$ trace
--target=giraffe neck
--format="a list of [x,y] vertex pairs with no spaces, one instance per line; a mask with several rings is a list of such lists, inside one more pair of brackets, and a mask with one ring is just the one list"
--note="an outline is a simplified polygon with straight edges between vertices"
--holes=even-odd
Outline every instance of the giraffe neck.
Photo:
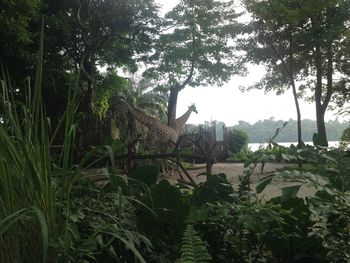
[[128,104],[127,105],[128,109],[135,118],[137,120],[150,129],[154,128],[154,127],[159,120],[156,119],[156,118],[149,116],[137,109],[136,109]]
[[189,118],[192,112],[191,108],[189,108],[187,112],[177,119],[175,121],[175,127],[172,127],[177,129],[180,130],[181,130]]

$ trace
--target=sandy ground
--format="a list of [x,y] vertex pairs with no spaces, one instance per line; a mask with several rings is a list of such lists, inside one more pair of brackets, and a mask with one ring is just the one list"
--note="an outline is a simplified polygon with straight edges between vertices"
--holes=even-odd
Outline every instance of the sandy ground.
[[[228,181],[232,183],[233,186],[237,187],[239,183],[239,177],[243,175],[244,169],[245,169],[243,163],[216,163],[213,167],[213,174],[224,173],[227,177]],[[296,167],[295,164],[268,163],[267,163],[266,162],[263,173],[261,173],[261,163],[257,166],[251,178],[252,183],[251,187],[254,191],[257,184],[258,185],[260,181],[266,174],[266,173],[287,167]],[[281,193],[281,188],[298,184],[298,183],[285,182],[282,178],[275,178],[265,189],[259,196],[261,198],[267,200],[273,197],[279,196]],[[206,180],[206,176],[197,176],[198,174],[206,172],[205,165],[196,165],[196,169],[192,169],[188,170],[189,173],[195,181],[197,183],[203,182]],[[309,187],[303,185],[300,190],[298,194],[299,197],[303,197],[310,196],[314,194],[314,190]],[[175,184],[180,177],[177,175],[173,175],[164,177],[170,182]]]
[[[245,169],[243,163],[216,163],[213,167],[213,174],[224,173],[227,177],[228,181],[236,188],[238,188],[239,182],[239,177],[243,175]],[[255,192],[255,188],[266,175],[266,173],[287,167],[296,167],[296,164],[269,163],[265,163],[263,174],[261,171],[261,164],[258,164],[251,178],[251,189]],[[258,197],[263,200],[268,200],[274,197],[281,195],[281,188],[294,185],[301,183],[286,182],[281,178],[276,177],[272,181]],[[206,172],[205,165],[200,163],[199,165],[195,165],[194,169],[189,169],[187,170],[196,183],[206,182],[206,175],[198,175]],[[102,184],[106,183],[106,176],[104,175],[104,169],[89,169],[89,171],[83,174],[88,175],[97,183]],[[314,195],[315,190],[306,185],[302,185],[297,196],[304,198],[305,197]],[[166,180],[175,185],[181,177],[175,172],[170,176],[168,175],[160,177],[159,180]],[[182,176],[186,179],[185,175]]]

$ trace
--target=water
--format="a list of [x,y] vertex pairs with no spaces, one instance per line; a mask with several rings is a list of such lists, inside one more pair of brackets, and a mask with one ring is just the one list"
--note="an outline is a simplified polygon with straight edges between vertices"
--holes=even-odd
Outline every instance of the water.
[[[261,144],[259,143],[249,143],[248,146],[249,149],[250,147],[250,150],[254,151],[258,150]],[[292,144],[297,145],[297,142],[279,142],[278,144],[282,146],[288,147]],[[339,145],[339,141],[329,141],[328,144],[329,147],[338,147]],[[313,145],[313,142],[305,142],[306,145]],[[264,146],[267,146],[267,143],[264,143]]]

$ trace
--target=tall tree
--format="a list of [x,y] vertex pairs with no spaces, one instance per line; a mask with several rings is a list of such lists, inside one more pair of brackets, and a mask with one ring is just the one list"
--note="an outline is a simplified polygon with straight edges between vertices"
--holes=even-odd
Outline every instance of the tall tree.
[[155,44],[153,52],[148,61],[147,69],[145,74],[159,79],[169,90],[168,113],[168,123],[171,127],[176,117],[176,109],[178,94],[182,90],[187,86],[197,87],[203,85],[220,85],[229,80],[230,76],[243,71],[242,64],[239,60],[238,56],[234,53],[234,44],[231,39],[237,35],[240,31],[240,25],[236,21],[237,15],[234,10],[233,1],[199,0],[183,0],[172,10],[166,14],[161,33]]
[[262,83],[256,86],[267,90],[276,89],[280,92],[290,85],[292,86],[294,97],[297,103],[296,96],[295,80],[301,81],[300,91],[312,91],[316,108],[317,130],[318,144],[327,145],[327,139],[324,118],[327,108],[334,94],[343,95],[346,76],[345,64],[349,57],[345,50],[348,44],[348,27],[350,15],[349,1],[339,0],[324,0],[315,2],[311,0],[280,0],[282,1],[272,0],[252,1],[244,1],[246,7],[253,15],[252,23],[253,33],[248,38],[248,44],[245,48],[251,61],[258,63],[262,62],[267,65],[268,71]]
[[41,0],[30,0],[16,1],[0,0],[0,5],[1,9],[0,14],[0,59],[9,71],[11,75],[16,76],[15,80],[21,82],[33,68],[33,62],[35,59],[35,52],[38,46],[35,40],[37,39],[39,28],[36,33],[32,30],[33,24],[37,23],[40,20]]
[[93,108],[93,101],[96,91],[96,80],[99,75],[98,65],[102,67],[107,65],[112,68],[126,66],[131,68],[135,68],[134,58],[133,57],[137,52],[141,52],[152,39],[151,35],[154,30],[154,24],[157,18],[157,8],[152,0],[137,0],[133,1],[121,0],[107,0],[103,1],[95,0],[62,1],[58,3],[57,1],[47,0],[47,11],[49,19],[49,25],[48,32],[49,36],[56,35],[60,37],[55,48],[62,56],[66,56],[76,68],[80,68],[84,79],[86,83],[86,87],[82,92],[81,111],[90,112]]
[[346,0],[324,0],[317,4],[310,0],[298,6],[301,14],[306,17],[308,22],[305,26],[307,39],[311,42],[305,44],[310,53],[303,56],[306,57],[306,66],[315,72],[315,79],[310,82],[312,86],[311,88],[314,92],[314,97],[316,108],[316,116],[318,136],[320,144],[327,145],[327,138],[324,119],[327,108],[334,94],[338,94],[342,95],[343,88],[347,81],[345,81],[348,77],[343,74],[348,74],[348,70],[344,68],[344,64],[348,64],[350,53],[344,54],[344,49],[348,49],[349,41],[350,2]]
[[297,73],[301,70],[297,60],[299,47],[298,43],[301,36],[300,32],[303,22],[298,15],[299,11],[297,10],[295,1],[284,0],[278,1],[259,1],[245,0],[245,6],[252,16],[252,20],[246,29],[250,36],[242,41],[242,47],[247,53],[246,60],[249,62],[264,63],[267,71],[262,81],[253,86],[255,88],[270,90],[277,90],[278,93],[282,93],[286,89],[291,87],[295,104],[297,116],[297,123],[298,145],[300,148],[303,144],[302,139],[301,115],[298,97],[298,88],[296,82]]

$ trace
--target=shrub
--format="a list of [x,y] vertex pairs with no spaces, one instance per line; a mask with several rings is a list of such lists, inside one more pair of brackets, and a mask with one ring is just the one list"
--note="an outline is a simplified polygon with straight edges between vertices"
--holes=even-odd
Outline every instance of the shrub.
[[228,150],[232,153],[234,154],[238,153],[247,148],[248,142],[248,135],[243,131],[235,129],[231,129],[228,133],[227,138]]
[[347,127],[343,132],[340,139],[340,144],[342,148],[348,148],[350,143],[350,127]]

